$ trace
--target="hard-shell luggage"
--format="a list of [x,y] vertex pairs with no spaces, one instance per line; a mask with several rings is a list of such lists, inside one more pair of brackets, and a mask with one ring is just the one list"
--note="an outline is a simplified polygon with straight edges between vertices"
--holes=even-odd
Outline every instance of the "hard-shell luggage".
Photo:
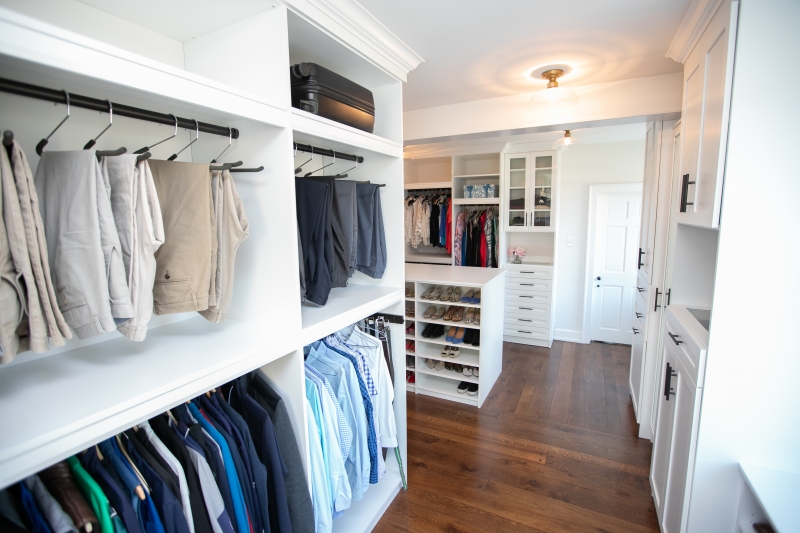
[[292,106],[299,109],[372,133],[374,128],[375,109],[373,95],[371,91],[315,63],[299,63],[290,68]]

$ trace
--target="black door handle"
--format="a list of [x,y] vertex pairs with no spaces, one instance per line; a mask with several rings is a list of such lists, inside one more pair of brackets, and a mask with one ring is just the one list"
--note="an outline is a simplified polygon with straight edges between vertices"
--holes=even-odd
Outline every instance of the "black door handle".
[[682,178],[683,179],[682,184],[681,197],[680,208],[680,212],[685,213],[688,205],[694,205],[693,202],[688,202],[688,185],[697,183],[694,181],[689,181],[690,174],[684,174]]
[[669,363],[667,363],[666,368],[665,385],[664,390],[664,394],[666,401],[669,401],[669,397],[676,394],[674,390],[671,386],[671,380],[673,377],[677,377],[677,373],[673,371],[673,369]]
[[669,306],[671,301],[671,287],[666,294],[667,298],[666,305]]
[[675,335],[670,332],[668,332],[668,334],[675,344],[675,345],[679,345],[683,343],[683,341],[678,340],[679,335]]
[[654,312],[658,310],[659,306],[658,302],[658,298],[660,293],[657,287],[656,289],[654,301]]
[[601,277],[600,278],[599,276],[595,278],[599,281],[601,280]]
[[643,254],[644,256],[645,252],[641,249],[643,248],[639,248],[638,264],[637,269],[642,269],[640,268],[644,265],[643,264],[641,260]]

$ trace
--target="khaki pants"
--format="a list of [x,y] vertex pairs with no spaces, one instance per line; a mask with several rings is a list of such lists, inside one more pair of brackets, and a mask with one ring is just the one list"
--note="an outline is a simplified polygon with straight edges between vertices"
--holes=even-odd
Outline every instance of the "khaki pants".
[[212,322],[222,322],[228,310],[232,297],[235,261],[235,256],[239,246],[249,233],[249,224],[245,214],[243,205],[236,189],[230,171],[212,171],[212,188],[216,214],[218,245],[215,282],[213,286],[216,302],[200,314]]
[[153,288],[154,310],[156,315],[205,310],[209,308],[209,293],[211,289],[212,257],[216,272],[216,252],[217,244],[216,223],[211,194],[211,173],[208,164],[201,164],[152,160],[149,163],[161,208],[164,230],[164,243],[155,254],[156,262],[156,274]]
[[111,207],[109,183],[105,163],[98,163],[94,149],[62,152],[44,151],[38,166],[35,181],[43,221],[50,267],[59,307],[67,323],[79,338],[83,339],[114,330],[118,324],[130,319],[134,314],[126,277],[119,240]]
[[134,312],[132,319],[116,327],[127,338],[134,341],[143,341],[146,337],[147,327],[153,311],[153,290],[156,268],[155,252],[164,243],[164,231],[161,210],[152,175],[147,161],[136,162],[137,155],[127,154],[106,159],[111,190],[111,205],[114,216]]

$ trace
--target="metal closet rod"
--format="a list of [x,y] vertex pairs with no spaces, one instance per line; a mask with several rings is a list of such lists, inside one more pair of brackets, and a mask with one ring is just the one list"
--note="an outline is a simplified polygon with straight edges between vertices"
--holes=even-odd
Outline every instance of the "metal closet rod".
[[[0,78],[0,91],[56,103],[66,104],[66,98],[63,90],[56,90],[3,78]],[[172,126],[176,125],[172,115],[161,113],[112,102],[114,116],[122,116]],[[69,106],[82,108],[107,113],[109,109],[108,101],[84,96],[69,92]],[[197,124],[200,132],[238,139],[239,135],[238,129],[199,122]],[[195,131],[196,126],[194,119],[177,117],[179,127]]]
[[339,159],[351,161],[359,163],[364,163],[364,157],[344,153],[323,148],[314,147],[312,146],[295,142],[294,147],[296,150],[317,155],[332,157]]

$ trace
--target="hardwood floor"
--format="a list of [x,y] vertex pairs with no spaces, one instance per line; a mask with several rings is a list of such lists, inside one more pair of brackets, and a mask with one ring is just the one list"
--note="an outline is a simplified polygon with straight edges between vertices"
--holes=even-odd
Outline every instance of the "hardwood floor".
[[400,492],[373,532],[377,533],[404,532],[424,533],[519,532],[632,532],[659,531],[648,478],[651,452],[650,441],[635,437],[637,429],[628,388],[629,346],[555,342],[552,349],[505,343],[502,373],[482,409],[421,395],[408,394],[408,493]]

